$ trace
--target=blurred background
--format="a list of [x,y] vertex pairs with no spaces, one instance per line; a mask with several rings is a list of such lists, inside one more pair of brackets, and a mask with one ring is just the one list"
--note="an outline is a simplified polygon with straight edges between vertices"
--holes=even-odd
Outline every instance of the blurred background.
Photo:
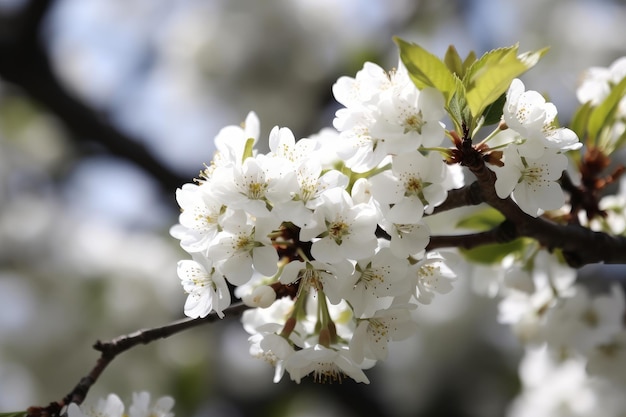
[[[187,257],[167,231],[178,219],[175,189],[193,178],[213,154],[212,138],[225,125],[241,123],[250,109],[258,113],[262,126],[261,143],[274,125],[288,126],[301,138],[331,124],[336,107],[330,88],[340,75],[354,75],[367,59],[389,69],[397,65],[397,51],[391,37],[397,35],[442,56],[450,43],[463,55],[519,42],[521,51],[551,46],[550,52],[524,79],[528,88],[547,93],[557,106],[561,122],[566,124],[576,105],[575,90],[580,72],[591,65],[606,66],[626,53],[626,2],[605,0],[524,0],[340,0],[203,0],[0,0],[0,412],[16,411],[62,399],[91,368],[98,356],[91,344],[142,328],[157,326],[181,317],[185,298],[176,275],[176,260]],[[409,341],[392,346],[389,360],[368,373],[372,384],[315,385],[271,382],[273,370],[248,356],[247,335],[236,320],[201,327],[164,341],[136,348],[115,359],[92,390],[87,403],[114,391],[128,403],[133,391],[149,390],[153,396],[174,395],[177,416],[422,416],[502,416],[518,389],[517,365],[521,350],[507,329],[496,324],[494,301],[473,295],[471,282],[461,277],[453,293],[419,309],[420,333]]]

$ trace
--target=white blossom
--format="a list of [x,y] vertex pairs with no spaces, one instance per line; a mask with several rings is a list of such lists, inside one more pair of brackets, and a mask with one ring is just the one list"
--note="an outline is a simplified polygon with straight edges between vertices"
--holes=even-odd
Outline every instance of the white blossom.
[[541,210],[549,210],[561,208],[565,201],[565,197],[561,188],[557,182],[568,165],[567,158],[563,155],[552,150],[544,152],[539,158],[524,157],[519,154],[516,147],[507,147],[504,152],[504,167],[492,167],[497,176],[495,187],[497,195],[503,199],[510,195],[523,211],[530,215],[535,217],[540,214]]
[[106,399],[100,399],[95,407],[90,408],[83,406],[79,407],[76,403],[70,403],[67,409],[67,417],[171,417],[175,415],[170,411],[174,405],[174,398],[167,396],[159,398],[151,405],[150,402],[150,393],[145,392],[133,393],[133,401],[129,408],[128,414],[124,414],[124,405],[120,398],[115,394],[109,394]]
[[221,273],[215,269],[208,258],[195,257],[196,260],[182,260],[178,262],[177,272],[184,290],[188,295],[184,309],[186,315],[192,318],[205,317],[213,310],[217,313],[220,318],[224,316],[223,310],[230,305],[230,294],[226,283]]
[[222,214],[222,210],[223,206],[212,193],[209,187],[205,182],[199,185],[193,184],[186,184],[180,189],[176,190],[176,199],[182,211],[179,217],[179,224],[171,228],[171,235],[180,240],[181,247],[188,252],[206,252],[213,238],[217,235],[219,228],[219,219]]
[[386,360],[388,355],[388,342],[403,340],[415,334],[417,329],[416,323],[412,321],[410,311],[414,305],[398,305],[374,313],[371,317],[360,319],[356,328],[352,339],[350,343],[350,350],[356,363],[362,363],[365,358],[376,360]]
[[292,380],[298,383],[307,375],[312,374],[312,378],[317,382],[331,383],[336,382],[341,382],[346,376],[355,380],[356,382],[369,383],[369,380],[363,371],[353,360],[350,356],[347,349],[337,349],[330,347],[328,348],[318,344],[317,345],[297,351],[288,357],[284,365]]
[[546,101],[538,92],[530,90],[526,92],[523,82],[518,79],[514,79],[509,88],[505,105],[503,111],[503,118],[509,128],[518,133],[520,137],[519,144],[519,153],[530,158],[537,158],[541,156],[546,148],[561,150],[568,150],[579,149],[582,145],[574,132],[570,129],[554,127],[557,114],[557,110],[555,105]]
[[378,215],[374,207],[366,204],[354,204],[351,198],[344,190],[336,188],[325,192],[322,196],[324,203],[315,209],[315,217],[312,224],[304,226],[300,233],[300,238],[306,241],[314,240],[310,251],[315,259],[323,262],[336,263],[347,258],[357,260],[366,258],[373,255],[377,245],[377,240],[374,234],[378,219]]

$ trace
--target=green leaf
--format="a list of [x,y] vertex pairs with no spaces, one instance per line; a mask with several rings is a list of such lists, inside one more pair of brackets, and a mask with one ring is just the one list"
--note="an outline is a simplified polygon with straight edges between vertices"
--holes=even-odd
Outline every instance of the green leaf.
[[626,93],[626,77],[621,82],[612,88],[610,93],[604,101],[594,108],[589,117],[589,119],[587,131],[591,139],[595,139],[595,138],[605,124],[610,124],[613,118],[618,105],[621,99]]
[[450,45],[444,57],[444,62],[449,70],[454,74],[461,78],[463,77],[464,71],[463,62],[455,47],[452,45]]
[[485,107],[493,102],[503,93],[507,90],[512,80],[525,71],[526,69],[525,65],[517,59],[517,46],[513,47],[496,49],[486,53],[471,66],[463,79],[467,92],[467,99],[471,112],[474,117],[480,117]]
[[27,411],[21,411],[17,412],[14,412],[0,413],[0,417],[25,417],[29,414],[28,413]]
[[459,78],[455,76],[456,80],[456,89],[447,106],[446,109],[455,125],[456,131],[461,131],[464,124],[469,126],[471,116],[465,98],[465,87]]
[[463,75],[467,72],[468,68],[476,61],[477,57],[475,51],[470,51],[470,52],[463,62]]
[[479,210],[466,217],[462,218],[456,225],[457,228],[468,229],[478,231],[482,231],[489,230],[497,226],[503,222],[505,218],[499,211],[491,207],[486,207],[486,208]]
[[520,253],[525,249],[529,239],[527,238],[519,238],[506,243],[488,244],[469,249],[460,248],[460,251],[467,260],[477,263],[490,264],[501,262],[506,256],[512,253]]
[[421,89],[425,87],[433,87],[440,91],[444,95],[447,105],[455,91],[456,86],[455,77],[445,64],[437,57],[416,44],[407,42],[397,37],[394,38],[400,50],[400,57],[408,71],[410,77],[417,87]]
[[547,50],[546,48],[536,52],[527,52],[517,57],[518,45],[510,47],[497,49],[487,52],[470,66],[463,80],[467,91],[467,100],[473,117],[480,117],[487,106],[497,100],[502,94],[506,92],[512,80],[519,76],[536,64],[541,57]]
[[572,118],[569,128],[576,133],[578,137],[582,140],[584,140],[585,135],[590,116],[593,108],[592,107],[591,102],[587,102],[579,107],[575,112]]
[[613,145],[613,149],[615,150],[620,148],[626,144],[626,129],[620,136],[619,138],[614,141]]
[[488,126],[489,125],[495,124],[500,122],[506,100],[506,93],[503,93],[498,99],[486,107],[482,115],[485,117],[484,125]]

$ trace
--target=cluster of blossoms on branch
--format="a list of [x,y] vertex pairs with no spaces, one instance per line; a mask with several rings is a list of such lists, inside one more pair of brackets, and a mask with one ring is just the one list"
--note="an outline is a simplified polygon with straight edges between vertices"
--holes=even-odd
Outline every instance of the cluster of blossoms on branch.
[[[611,166],[611,155],[626,144],[626,57],[605,68],[593,68],[585,74],[577,94],[581,104],[568,128],[558,126],[556,107],[535,91],[527,90],[518,76],[536,64],[545,50],[517,55],[517,46],[490,51],[478,59],[472,52],[463,61],[452,46],[442,61],[417,45],[398,40],[401,62],[391,72],[369,62],[353,77],[342,77],[333,85],[333,94],[341,106],[331,127],[298,141],[287,127],[274,127],[269,134],[267,153],[258,152],[260,122],[251,111],[242,125],[225,127],[216,135],[214,158],[195,181],[184,185],[175,193],[182,212],[171,232],[191,258],[179,261],[177,272],[187,296],[183,312],[191,318],[220,317],[243,310],[242,325],[249,334],[250,354],[275,366],[275,383],[287,373],[296,383],[310,375],[316,382],[369,381],[364,371],[388,356],[388,343],[409,338],[415,331],[419,306],[451,291],[458,275],[472,276],[476,291],[499,299],[498,321],[510,326],[527,349],[519,371],[523,391],[512,404],[508,416],[623,416],[626,400],[622,394],[626,384],[626,299],[622,285],[612,282],[603,289],[579,282],[575,267],[599,261],[626,262],[626,181],[613,196],[605,192],[626,170],[622,165]],[[90,409],[68,402],[80,400],[94,379],[90,374],[65,400],[27,415],[59,415],[57,408],[71,417],[171,417],[172,399],[164,396],[151,407],[148,393],[136,394],[127,414],[119,397],[113,394]],[[176,333],[195,321],[185,321],[95,346],[103,355],[97,373],[118,353],[135,345]],[[474,232],[444,237],[437,228],[444,222],[453,230]],[[229,309],[233,296],[244,302]],[[608,255],[588,246],[597,243]]]
[[435,89],[418,91],[402,67],[388,74],[375,64],[367,64],[355,79],[341,78],[334,87],[335,97],[346,107],[338,111],[335,125],[338,131],[327,129],[317,135],[296,141],[290,129],[275,127],[269,134],[269,154],[260,154],[253,149],[259,134],[259,122],[254,113],[249,114],[243,127],[231,126],[223,129],[216,138],[217,155],[196,184],[186,184],[176,194],[182,210],[179,224],[171,231],[193,258],[179,262],[178,272],[188,296],[185,311],[190,317],[203,317],[213,310],[220,314],[230,303],[229,283],[237,287],[235,293],[250,305],[260,308],[244,313],[244,326],[251,334],[252,352],[276,365],[276,381],[286,369],[295,381],[312,372],[317,380],[338,380],[345,374],[363,383],[368,381],[362,369],[387,356],[387,342],[411,336],[414,326],[409,315],[416,302],[428,303],[436,293],[449,292],[455,277],[449,254],[425,251],[430,232],[422,217],[445,199],[448,189],[463,185],[458,171],[445,164],[440,152],[426,150],[444,141],[443,98]]
[[[334,98],[344,107],[337,111],[333,127],[297,141],[289,128],[274,127],[269,134],[269,153],[258,153],[259,119],[251,112],[242,126],[227,126],[215,137],[216,155],[195,183],[185,184],[176,194],[182,213],[171,233],[192,258],[178,263],[178,275],[188,296],[184,312],[190,317],[205,317],[213,310],[222,318],[233,293],[252,308],[244,313],[243,325],[250,335],[251,353],[275,366],[275,382],[287,372],[296,383],[309,374],[317,381],[331,382],[348,376],[359,382],[369,382],[363,370],[386,358],[388,343],[409,337],[415,330],[414,311],[419,304],[429,304],[435,295],[450,292],[462,260],[457,252],[428,250],[431,231],[424,219],[446,200],[449,191],[464,186],[461,132],[465,141],[485,124],[492,101],[471,100],[468,81],[468,107],[461,110],[446,88],[437,88],[437,79],[424,85],[422,72],[401,63],[389,73],[374,63],[366,63],[354,78],[342,76],[333,87]],[[512,78],[505,86],[496,114],[500,123],[474,148],[482,154],[488,167],[496,174],[495,191],[500,199],[510,198],[532,218],[562,207],[567,200],[559,182],[568,165],[567,152],[582,147],[575,131],[556,126],[557,108],[535,91],[527,91],[520,79]],[[507,258],[500,271],[508,271],[500,292],[511,294],[503,303],[501,320],[519,327],[527,325],[525,314],[544,312],[563,294],[548,272],[534,278],[540,248],[530,245]],[[567,285],[570,306],[561,309],[584,309],[595,302],[582,290],[574,291]],[[608,302],[616,305],[609,320],[615,326],[618,313],[623,311],[623,294],[615,288]],[[536,53],[510,58],[509,50],[502,57],[525,69],[536,63]],[[578,336],[546,332],[544,336],[562,340]],[[446,129],[445,118],[451,117],[455,129]],[[467,118],[468,111],[478,111],[483,117]]]

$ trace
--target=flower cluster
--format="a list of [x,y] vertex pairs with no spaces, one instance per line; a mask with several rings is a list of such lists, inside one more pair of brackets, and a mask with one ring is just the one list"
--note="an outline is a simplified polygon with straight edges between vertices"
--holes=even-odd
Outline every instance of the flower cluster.
[[508,91],[503,111],[503,121],[492,141],[506,147],[503,152],[503,166],[492,166],[497,175],[495,187],[499,198],[505,198],[510,195],[523,211],[535,217],[545,210],[553,210],[562,207],[565,202],[565,196],[557,182],[568,165],[568,161],[563,152],[578,149],[582,146],[576,134],[571,129],[555,127],[557,110],[553,103],[547,102],[537,91],[527,90],[521,80],[514,79]]
[[221,318],[231,301],[231,291],[254,309],[244,313],[244,328],[250,333],[251,353],[275,365],[278,381],[286,370],[295,382],[310,374],[318,381],[338,381],[346,375],[360,382],[368,382],[363,370],[387,356],[387,343],[410,336],[414,327],[410,316],[417,303],[429,303],[434,295],[452,290],[454,256],[449,254],[425,251],[431,233],[422,218],[445,200],[448,190],[463,184],[458,171],[445,164],[440,153],[431,149],[444,140],[443,96],[434,89],[417,90],[402,66],[388,73],[373,63],[367,63],[355,78],[341,77],[333,87],[336,99],[346,107],[338,110],[334,125],[337,130],[326,129],[311,137],[297,140],[288,128],[273,127],[269,135],[269,153],[259,153],[255,147],[259,137],[259,120],[251,112],[242,126],[229,126],[220,131],[215,139],[216,153],[212,163],[204,169],[196,183],[186,184],[175,194],[183,213],[171,232],[193,259],[179,261],[178,274],[188,295],[184,312],[191,317],[204,317],[214,310]]
[[615,282],[603,291],[597,283],[591,288],[577,281],[577,271],[562,264],[557,255],[530,244],[522,256],[509,255],[491,269],[477,268],[473,278],[479,285],[475,288],[484,295],[499,297],[498,322],[509,325],[526,349],[520,366],[521,391],[510,405],[507,415],[511,417],[534,416],[579,416],[588,415],[614,417],[621,416],[626,405],[623,393],[626,386],[626,326],[623,320],[626,309],[624,288]]
[[67,416],[70,417],[173,417],[174,415],[171,411],[174,404],[174,399],[168,396],[159,398],[151,406],[150,401],[150,394],[146,391],[138,393],[133,393],[133,401],[126,414],[124,411],[124,404],[117,394],[109,394],[106,399],[100,399],[96,405],[92,407],[79,406],[74,403],[70,403],[67,409]]

